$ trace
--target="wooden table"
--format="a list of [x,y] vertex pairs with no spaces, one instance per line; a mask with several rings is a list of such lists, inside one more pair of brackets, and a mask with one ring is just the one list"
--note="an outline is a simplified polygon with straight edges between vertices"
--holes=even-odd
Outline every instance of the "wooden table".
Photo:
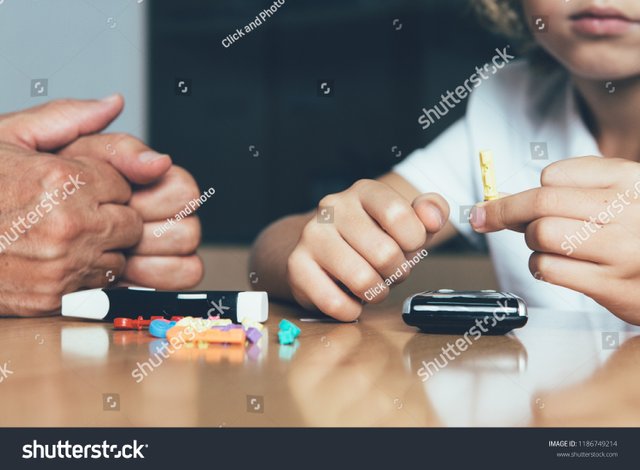
[[[417,371],[457,337],[421,334],[401,321],[400,304],[406,293],[425,288],[419,277],[403,284],[387,303],[367,308],[360,321],[352,324],[299,321],[309,315],[294,306],[271,303],[268,334],[260,345],[260,352],[220,347],[206,350],[175,350],[163,357],[157,353],[158,343],[144,331],[116,331],[108,324],[59,319],[0,319],[0,426],[485,426],[522,426],[535,425],[574,426],[640,425],[640,328],[627,326],[613,317],[592,318],[580,312],[532,310],[528,326],[504,337],[483,337],[423,383]],[[296,346],[280,346],[277,341],[277,324],[282,317],[300,324],[302,333]],[[246,250],[238,250],[227,264],[243,274]],[[220,274],[220,282],[214,285],[208,277],[202,288],[229,288],[229,272]],[[131,373],[144,362],[146,375],[138,383]],[[217,253],[209,253],[208,266],[214,266]],[[243,289],[248,281],[239,279],[236,289]]]

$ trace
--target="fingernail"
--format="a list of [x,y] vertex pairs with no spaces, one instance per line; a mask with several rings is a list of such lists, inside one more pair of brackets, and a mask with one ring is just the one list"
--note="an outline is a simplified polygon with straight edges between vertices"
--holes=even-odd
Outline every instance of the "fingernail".
[[101,99],[100,101],[106,103],[110,103],[114,102],[118,100],[120,96],[120,95],[116,93],[111,95],[110,95]]
[[483,228],[485,224],[486,220],[486,211],[484,207],[480,206],[474,206],[471,211],[470,217],[470,221],[474,229],[478,230]]
[[438,208],[434,206],[430,206],[428,207],[427,208],[428,212],[433,215],[433,216],[438,222],[438,230],[442,228],[444,224],[444,220],[442,214]]
[[138,156],[139,161],[145,163],[150,163],[152,162],[169,156],[165,154],[161,154],[154,151],[147,151],[140,153]]

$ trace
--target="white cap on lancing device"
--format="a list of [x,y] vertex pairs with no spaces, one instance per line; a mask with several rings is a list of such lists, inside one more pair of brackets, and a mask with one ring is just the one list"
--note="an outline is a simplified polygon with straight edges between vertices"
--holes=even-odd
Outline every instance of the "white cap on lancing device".
[[246,320],[257,322],[265,322],[268,317],[268,296],[267,292],[253,291],[248,291],[246,292],[239,292],[237,300],[236,312],[237,320],[240,323]]
[[104,319],[109,312],[110,306],[110,301],[108,296],[104,290],[98,288],[66,294],[62,296],[62,301],[61,312],[62,316],[75,317],[100,320]]
[[139,287],[93,289],[66,294],[62,298],[62,316],[109,321],[117,317],[135,318],[139,316],[189,316],[206,317],[218,315],[222,318],[228,318],[237,323],[245,321],[265,322],[268,317],[268,292],[251,291],[245,292],[222,291],[172,292]]

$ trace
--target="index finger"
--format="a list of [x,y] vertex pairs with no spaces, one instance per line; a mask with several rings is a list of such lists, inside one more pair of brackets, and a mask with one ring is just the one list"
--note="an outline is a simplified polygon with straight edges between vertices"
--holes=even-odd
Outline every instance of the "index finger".
[[97,200],[100,204],[109,203],[126,204],[130,200],[132,193],[131,187],[121,174],[109,164],[100,160],[96,160],[90,157],[77,157],[73,160],[82,164],[85,170],[81,173],[82,178],[81,185],[88,184],[88,187],[94,188]]
[[419,250],[427,242],[427,231],[423,223],[414,210],[410,203],[392,188],[384,185],[363,191],[361,199],[362,205],[365,210],[380,226],[386,232],[395,240],[403,251],[408,252]]
[[128,134],[121,133],[117,134],[96,134],[79,138],[59,151],[59,155],[72,158],[80,156],[88,156],[109,163],[131,182],[138,184],[147,184],[159,180],[170,168],[172,164],[171,159],[168,155],[155,152],[138,139]]

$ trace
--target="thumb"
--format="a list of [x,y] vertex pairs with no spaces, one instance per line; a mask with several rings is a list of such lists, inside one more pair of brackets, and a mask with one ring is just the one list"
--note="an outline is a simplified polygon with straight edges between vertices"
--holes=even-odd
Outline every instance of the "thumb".
[[124,104],[123,98],[116,94],[100,100],[73,100],[69,99],[52,101],[36,107],[6,115],[0,120],[0,140],[33,150],[42,151],[51,151],[70,143],[82,135],[98,132],[108,126],[122,111]]
[[426,193],[420,195],[414,199],[412,206],[418,217],[422,222],[429,233],[435,233],[442,229],[446,223],[449,217],[449,206],[445,199],[440,195],[436,193]]

